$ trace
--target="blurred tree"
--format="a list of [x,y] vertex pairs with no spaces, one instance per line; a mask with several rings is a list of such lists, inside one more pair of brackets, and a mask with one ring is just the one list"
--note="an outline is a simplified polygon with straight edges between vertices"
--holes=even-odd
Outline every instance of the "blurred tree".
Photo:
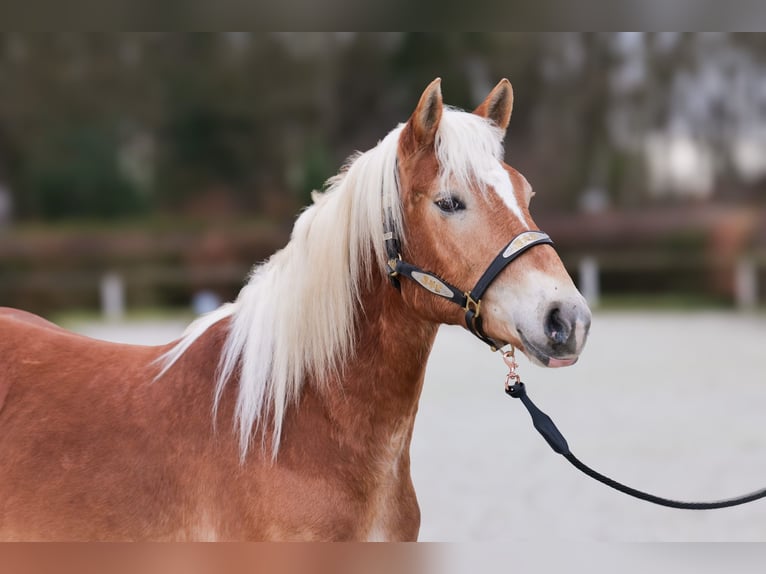
[[[602,188],[613,206],[624,207],[685,198],[653,192],[646,147],[655,135],[681,135],[714,157],[714,198],[754,196],[766,172],[766,42],[761,35],[700,34],[336,33],[139,33],[0,33],[0,177],[7,179],[21,218],[94,217],[104,213],[134,214],[146,209],[177,212],[192,208],[209,214],[209,198],[222,198],[220,208],[231,213],[254,212],[281,217],[293,211],[355,149],[367,149],[398,122],[406,120],[425,84],[440,75],[447,102],[471,109],[501,77],[509,77],[515,88],[515,115],[506,139],[508,160],[526,174],[538,191],[537,210],[576,209],[585,190]],[[95,186],[110,186],[97,202]],[[113,206],[99,204],[108,197]]]
[[69,218],[84,218],[109,219],[145,213],[148,207],[146,199],[129,181],[120,169],[117,160],[117,144],[115,139],[108,131],[93,127],[76,127],[59,134],[52,134],[48,145],[37,151],[37,155],[29,159],[26,167],[35,166],[25,172],[21,181],[24,191],[22,209],[28,212],[35,212],[48,221]]

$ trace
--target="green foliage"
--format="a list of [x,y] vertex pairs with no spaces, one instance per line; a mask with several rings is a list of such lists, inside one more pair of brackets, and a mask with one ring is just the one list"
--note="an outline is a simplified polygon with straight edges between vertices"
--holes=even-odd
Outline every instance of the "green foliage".
[[243,182],[247,173],[248,163],[244,155],[255,128],[248,118],[231,116],[211,105],[199,104],[171,110],[166,123],[161,131],[161,146],[164,153],[160,165],[159,195],[174,204],[209,187],[222,184],[235,187]]
[[27,162],[23,183],[27,196],[22,208],[32,214],[52,221],[70,218],[94,218],[111,219],[144,213],[149,206],[147,197],[141,194],[122,172],[118,162],[118,147],[116,139],[108,130],[92,127],[76,127],[53,135],[44,147]]
[[337,170],[333,165],[329,154],[326,145],[320,142],[312,142],[309,146],[304,156],[303,165],[303,171],[299,187],[300,200],[307,205],[311,202],[311,193],[315,190],[321,190],[326,180],[334,174]]
[[[204,205],[277,217],[281,202],[303,200],[355,150],[370,148],[388,130],[409,116],[424,86],[440,75],[446,102],[470,110],[501,77],[509,77],[515,88],[514,118],[505,140],[508,158],[540,191],[535,211],[576,209],[581,191],[594,186],[606,188],[616,208],[638,207],[658,200],[649,194],[642,142],[647,134],[666,131],[687,109],[720,108],[727,112],[694,119],[694,130],[715,152],[718,182],[724,181],[732,197],[758,197],[755,182],[745,191],[731,168],[732,136],[743,126],[764,121],[763,105],[749,110],[738,98],[713,97],[707,106],[685,106],[682,88],[691,90],[728,61],[749,63],[731,67],[732,74],[749,70],[752,89],[766,66],[766,42],[754,36],[641,36],[629,50],[630,36],[616,34],[410,33],[325,33],[0,33],[0,179],[12,190],[19,219],[113,218],[149,212],[184,213],[184,207],[196,202],[196,213],[207,213]],[[148,155],[139,157],[142,177],[126,177],[118,160],[134,142],[147,142]]]

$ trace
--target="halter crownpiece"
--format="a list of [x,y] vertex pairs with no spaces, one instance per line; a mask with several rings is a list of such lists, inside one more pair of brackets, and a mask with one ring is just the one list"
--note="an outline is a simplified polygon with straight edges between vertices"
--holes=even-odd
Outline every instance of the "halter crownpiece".
[[384,236],[388,260],[389,277],[395,288],[400,289],[399,276],[407,277],[421,287],[462,307],[465,312],[465,323],[468,330],[485,343],[494,351],[506,345],[489,337],[484,333],[482,325],[481,304],[483,295],[499,274],[513,261],[526,251],[537,245],[554,243],[550,237],[542,231],[526,231],[519,234],[510,241],[491,262],[470,292],[459,289],[436,275],[408,262],[403,261],[398,239],[388,223]]

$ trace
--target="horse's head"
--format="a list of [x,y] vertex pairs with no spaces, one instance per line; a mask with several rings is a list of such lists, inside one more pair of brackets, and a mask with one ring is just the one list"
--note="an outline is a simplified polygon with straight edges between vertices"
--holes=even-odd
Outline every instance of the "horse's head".
[[[451,284],[467,291],[474,286],[501,249],[514,237],[523,232],[538,229],[529,214],[529,203],[534,194],[530,185],[520,173],[503,162],[502,140],[510,119],[513,101],[512,86],[503,79],[472,114],[444,107],[438,78],[426,88],[414,112],[402,130],[399,141],[398,157],[403,226],[406,238],[403,255],[406,260],[438,275]],[[483,296],[480,310],[485,334],[494,340],[513,344],[538,364],[555,367],[573,364],[581,352],[588,333],[591,317],[587,304],[576,288],[553,248],[546,244],[536,246],[523,253],[499,274]],[[421,316],[433,321],[462,325],[465,312],[457,305],[409,282],[402,282],[402,294],[406,302]]]

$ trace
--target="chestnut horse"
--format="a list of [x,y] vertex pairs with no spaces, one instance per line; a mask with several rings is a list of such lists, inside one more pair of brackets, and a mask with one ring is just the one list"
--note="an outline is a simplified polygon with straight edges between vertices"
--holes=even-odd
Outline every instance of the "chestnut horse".
[[[534,192],[521,174],[503,162],[503,140],[514,100],[510,83],[503,79],[472,114],[444,106],[438,78],[427,87],[411,117],[369,151],[355,156],[297,220],[289,244],[254,271],[236,300],[193,322],[180,340],[161,347],[117,345],[73,334],[22,311],[0,308],[0,539],[13,540],[416,540],[421,516],[410,476],[409,446],[427,361],[439,324],[463,324],[465,309],[403,277],[394,287],[385,240],[397,236],[403,260],[430,271],[451,284],[470,288],[513,236],[537,229],[527,208]],[[543,243],[523,253],[496,277],[480,304],[485,336],[515,346],[537,364],[561,367],[575,362],[587,337],[591,314],[552,247]]]

